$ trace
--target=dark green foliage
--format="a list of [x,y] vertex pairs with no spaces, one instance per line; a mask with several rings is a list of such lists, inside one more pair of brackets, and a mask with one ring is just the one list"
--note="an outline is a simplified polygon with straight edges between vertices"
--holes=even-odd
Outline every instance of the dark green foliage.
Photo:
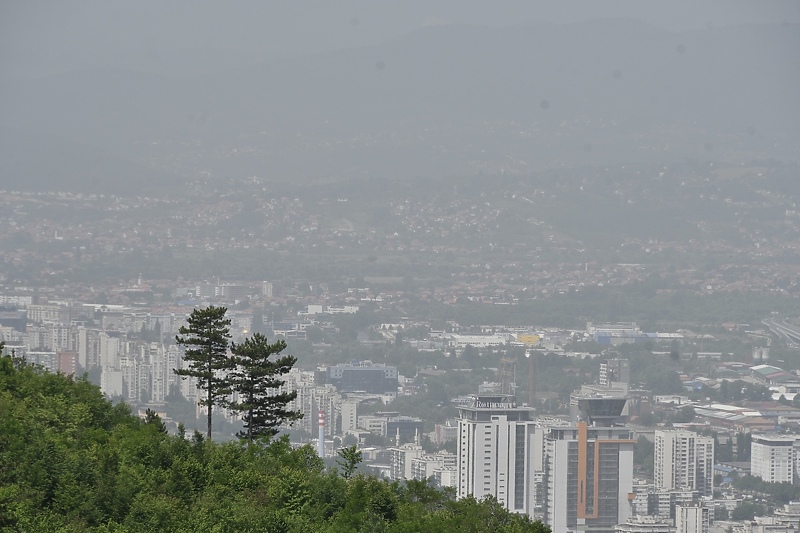
[[652,475],[654,467],[654,444],[644,436],[639,436],[634,447],[634,465],[647,475]]
[[265,436],[271,437],[278,433],[278,427],[285,422],[300,419],[303,413],[289,410],[285,407],[296,398],[298,392],[276,392],[285,382],[279,378],[291,370],[297,359],[289,354],[270,361],[270,356],[280,354],[286,347],[285,341],[279,340],[270,344],[265,336],[258,332],[240,344],[232,344],[231,350],[233,355],[230,360],[235,366],[230,375],[230,387],[238,393],[239,400],[231,406],[233,410],[241,413],[245,430],[238,435],[250,441]]
[[730,517],[733,520],[752,520],[756,516],[762,516],[765,514],[766,510],[765,506],[750,502],[744,501],[731,512]]
[[677,394],[685,391],[679,375],[677,371],[673,369],[667,368],[662,364],[653,364],[640,373],[644,386],[655,394]]
[[144,419],[145,424],[153,425],[159,433],[166,434],[167,432],[166,426],[158,414],[154,411],[148,408]]
[[197,388],[206,391],[205,398],[201,398],[198,403],[207,407],[207,438],[211,439],[212,425],[212,411],[214,405],[225,405],[230,389],[229,382],[222,373],[232,368],[232,362],[227,356],[228,344],[230,337],[229,329],[230,319],[225,318],[227,308],[211,306],[204,309],[195,309],[188,318],[188,326],[182,326],[176,339],[177,343],[185,347],[184,361],[189,363],[188,368],[174,369],[177,375],[197,378]]
[[287,439],[217,444],[198,433],[192,438],[165,435],[154,412],[144,420],[133,416],[125,405],[113,405],[104,399],[99,389],[85,380],[50,373],[4,355],[0,359],[0,531],[117,532],[122,533],[219,531],[314,532],[380,531],[393,532],[421,532],[484,531],[549,533],[550,528],[505,511],[496,501],[454,500],[452,492],[439,490],[421,482],[393,484],[359,474],[346,479],[326,469],[312,447],[292,448]]
[[787,482],[781,483],[769,483],[755,476],[749,475],[744,475],[733,480],[733,486],[740,490],[761,495],[769,495],[769,501],[779,505],[800,499],[800,487]]
[[358,450],[356,444],[348,447],[342,448],[338,451],[339,458],[336,461],[342,471],[342,477],[348,479],[352,476],[356,469],[358,464],[362,462],[362,453]]
[[741,432],[737,434],[737,461],[750,461],[751,457],[751,450],[752,434],[748,432]]
[[687,406],[680,409],[675,413],[671,420],[674,423],[688,423],[692,421],[695,417],[695,412],[693,406]]
[[112,406],[97,388],[84,379],[44,373],[36,367],[7,356],[0,356],[0,526],[35,531],[50,521],[49,514],[59,515],[65,522],[91,521],[103,514],[103,480],[100,465],[109,463],[106,447],[114,430],[124,431],[140,424],[124,405]]
[[724,379],[720,384],[717,394],[717,400],[726,403],[746,400],[755,401],[762,401],[771,399],[771,391],[765,386],[741,380],[728,381]]

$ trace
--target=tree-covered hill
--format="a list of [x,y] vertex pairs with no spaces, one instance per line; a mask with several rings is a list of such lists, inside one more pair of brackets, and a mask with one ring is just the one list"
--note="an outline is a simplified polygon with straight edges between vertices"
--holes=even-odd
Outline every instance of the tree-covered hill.
[[212,442],[197,433],[192,437],[167,435],[157,415],[140,421],[124,404],[112,405],[96,387],[83,378],[52,374],[8,356],[0,356],[0,531],[205,532],[272,531],[379,531],[394,532],[467,531],[550,532],[543,524],[506,512],[496,501],[455,500],[450,492],[438,490],[423,482],[391,483],[361,475],[347,479],[323,467],[323,463],[310,446],[293,449],[285,438],[253,444]]

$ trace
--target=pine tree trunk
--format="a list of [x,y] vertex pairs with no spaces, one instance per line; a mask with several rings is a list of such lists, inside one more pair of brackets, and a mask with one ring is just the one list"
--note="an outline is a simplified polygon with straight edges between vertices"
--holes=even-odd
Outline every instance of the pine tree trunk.
[[211,441],[212,425],[212,415],[211,392],[211,388],[209,387],[207,395],[208,395],[208,400],[207,423],[207,439]]

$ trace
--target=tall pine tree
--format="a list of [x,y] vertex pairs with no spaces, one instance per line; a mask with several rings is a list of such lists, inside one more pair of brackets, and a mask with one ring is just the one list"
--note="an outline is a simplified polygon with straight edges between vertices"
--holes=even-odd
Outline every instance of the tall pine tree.
[[206,391],[205,398],[200,399],[198,403],[207,407],[207,438],[211,439],[212,425],[212,411],[214,405],[227,406],[227,398],[231,391],[229,378],[227,374],[233,367],[233,361],[227,355],[230,336],[230,319],[226,318],[227,308],[210,306],[204,309],[195,309],[188,318],[187,325],[180,328],[175,342],[185,347],[184,361],[189,363],[188,368],[175,369],[174,372],[180,376],[197,378],[197,388]]
[[280,393],[278,389],[286,382],[280,378],[290,371],[297,359],[290,355],[284,355],[270,361],[271,355],[279,355],[286,347],[285,341],[279,340],[270,344],[265,336],[260,333],[256,333],[239,345],[232,344],[232,359],[237,367],[231,374],[231,383],[234,391],[238,392],[238,401],[230,407],[241,414],[245,429],[237,435],[250,441],[263,436],[273,436],[278,433],[278,427],[285,422],[299,419],[303,416],[301,412],[288,410],[287,405],[297,397],[297,391]]

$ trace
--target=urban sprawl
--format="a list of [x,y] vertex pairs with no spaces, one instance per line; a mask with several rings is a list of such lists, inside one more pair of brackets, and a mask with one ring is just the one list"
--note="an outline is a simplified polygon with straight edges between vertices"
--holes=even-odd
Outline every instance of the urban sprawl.
[[[341,333],[342,325],[393,304],[393,293],[359,286],[322,298],[281,288],[278,283],[168,282],[139,278],[121,286],[91,288],[103,292],[106,303],[52,289],[16,287],[0,294],[0,332],[7,351],[55,372],[90,376],[110,398],[126,402],[141,412],[152,408],[176,431],[171,403],[191,405],[193,418],[201,414],[196,383],[173,373],[183,365],[183,349],[174,338],[192,310],[213,304],[227,306],[233,340],[238,342],[258,330],[316,354],[311,365],[299,358],[280,391],[298,391],[290,407],[305,416],[286,429],[294,442],[313,442],[322,457],[333,457],[344,444],[357,444],[364,457],[363,467],[391,480],[421,479],[454,489],[458,496],[494,497],[509,510],[542,519],[555,531],[678,532],[690,531],[789,532],[800,528],[800,503],[776,501],[770,485],[800,483],[800,410],[793,401],[800,388],[800,376],[773,365],[769,352],[773,337],[791,346],[800,338],[800,328],[773,316],[757,325],[724,324],[722,330],[760,341],[742,361],[725,351],[698,350],[715,344],[715,336],[688,331],[645,332],[635,323],[588,323],[585,329],[569,330],[544,326],[463,326],[453,321],[431,322],[404,316],[392,323],[368,323],[352,341],[377,355],[391,349],[417,353],[423,365],[399,360],[323,360],[333,347],[325,338]],[[475,373],[473,368],[484,367],[474,390],[444,398],[433,417],[411,416],[401,408],[403,399],[425,394],[448,375]],[[632,360],[644,351],[670,368],[679,388],[663,395],[632,379]],[[543,381],[555,360],[564,374],[576,374],[579,386],[566,396]],[[169,294],[165,301],[141,302],[142,294]],[[758,478],[762,485],[746,485],[738,480]]]

